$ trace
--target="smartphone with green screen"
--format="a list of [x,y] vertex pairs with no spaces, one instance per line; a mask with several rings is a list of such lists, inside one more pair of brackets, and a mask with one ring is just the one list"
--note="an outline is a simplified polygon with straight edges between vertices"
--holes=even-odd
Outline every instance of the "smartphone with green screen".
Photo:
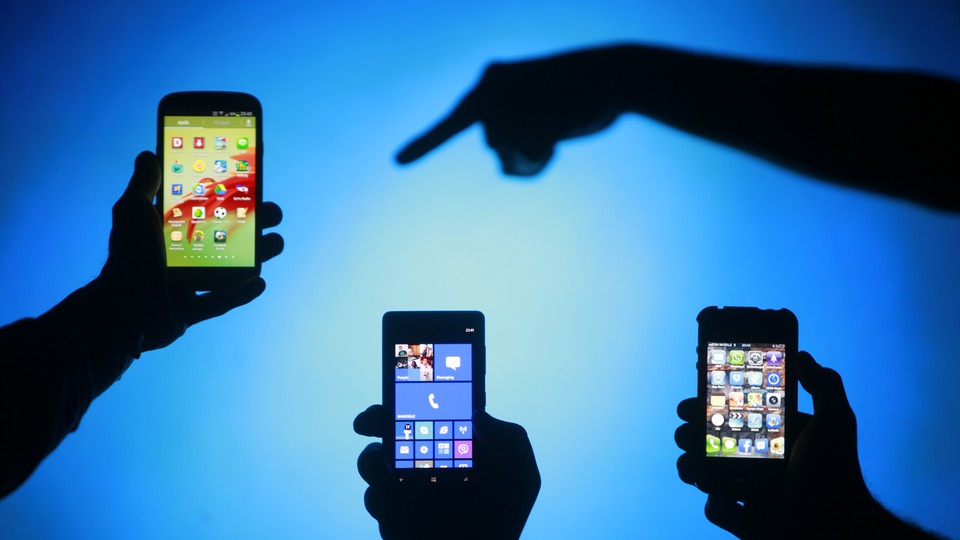
[[157,154],[162,168],[162,187],[155,203],[161,215],[168,273],[172,282],[189,286],[197,290],[212,290],[260,275],[260,263],[257,248],[262,228],[257,218],[257,211],[262,205],[263,149],[263,121],[261,104],[253,95],[237,92],[195,91],[169,94],[162,99],[158,108]]

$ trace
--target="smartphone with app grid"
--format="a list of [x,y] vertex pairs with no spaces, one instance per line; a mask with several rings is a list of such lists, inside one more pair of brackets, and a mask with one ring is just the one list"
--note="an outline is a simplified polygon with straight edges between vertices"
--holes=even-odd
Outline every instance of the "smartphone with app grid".
[[158,132],[157,155],[162,167],[162,187],[155,203],[162,217],[164,244],[170,281],[200,290],[210,290],[260,275],[260,264],[257,247],[262,228],[257,219],[257,211],[262,204],[263,146],[263,121],[261,104],[253,95],[237,92],[173,92],[162,99],[158,107]]
[[480,311],[408,311],[385,313],[383,317],[383,403],[388,412],[391,425],[383,442],[385,448],[392,454],[391,467],[398,481],[411,481],[415,483],[465,482],[475,475],[483,459],[474,449],[473,415],[485,407],[485,369],[484,316]]
[[787,309],[767,310],[751,307],[707,307],[697,317],[699,325],[698,354],[698,397],[704,408],[705,447],[702,456],[706,466],[712,469],[722,481],[737,478],[760,477],[784,469],[792,448],[796,429],[792,422],[797,410],[797,386],[794,362],[798,348],[798,322],[794,314]]

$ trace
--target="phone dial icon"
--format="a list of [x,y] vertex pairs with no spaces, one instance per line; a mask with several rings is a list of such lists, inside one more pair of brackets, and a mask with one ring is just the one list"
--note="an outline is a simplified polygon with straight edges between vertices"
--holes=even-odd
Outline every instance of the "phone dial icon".
[[439,404],[435,401],[435,394],[431,393],[428,396],[428,401],[430,405],[433,409],[437,409],[439,408]]

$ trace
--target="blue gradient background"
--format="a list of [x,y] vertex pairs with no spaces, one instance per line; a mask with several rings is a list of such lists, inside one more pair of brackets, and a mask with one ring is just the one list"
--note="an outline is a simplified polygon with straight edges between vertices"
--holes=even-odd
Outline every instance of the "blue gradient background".
[[158,2],[102,6],[44,2],[5,11],[0,27],[0,164],[0,323],[39,314],[96,275],[105,258],[111,206],[124,188],[137,152],[155,146],[155,105],[166,92],[189,89],[235,89],[259,95],[265,109],[265,196],[283,206],[286,253],[263,268],[269,289],[255,303],[193,329],[169,349],[143,355],[116,386],[94,403],[82,424],[15,494],[0,503],[0,536],[7,538],[327,537],[375,538],[377,526],[361,506],[364,484],[355,471],[356,454],[369,442],[351,432],[354,415],[379,399],[380,314],[391,309],[480,309],[487,315],[489,412],[527,426],[544,478],[525,538],[724,536],[703,517],[704,494],[676,479],[675,404],[695,392],[695,314],[706,305],[788,306],[801,320],[801,346],[842,373],[859,420],[863,471],[874,494],[892,510],[944,533],[960,537],[956,415],[960,220],[903,203],[817,183],[643,118],[629,116],[598,136],[561,145],[555,163],[534,182],[504,179],[475,127],[413,167],[399,168],[390,159],[398,147],[449,108],[491,59],[514,59],[609,41],[640,41],[767,59],[913,69],[960,77],[960,9],[946,2],[524,2],[217,3]]

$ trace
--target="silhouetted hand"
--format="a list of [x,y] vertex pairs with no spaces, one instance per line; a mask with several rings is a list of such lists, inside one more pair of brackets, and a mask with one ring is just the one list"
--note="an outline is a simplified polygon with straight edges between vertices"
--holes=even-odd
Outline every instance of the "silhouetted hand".
[[617,95],[620,87],[615,80],[619,71],[610,67],[616,56],[616,49],[581,51],[528,61],[505,63],[494,63],[487,67],[479,82],[460,102],[448,116],[410,143],[397,154],[397,162],[404,164],[417,160],[476,122],[483,123],[488,145],[496,151],[506,174],[527,176],[539,173],[550,160],[559,141],[592,133],[604,129],[612,123],[623,108]]
[[[134,172],[127,189],[113,207],[113,226],[109,240],[110,254],[102,272],[93,285],[101,293],[121,303],[131,324],[137,324],[142,330],[141,350],[146,351],[165,347],[182,335],[190,325],[221,315],[234,308],[246,304],[261,294],[266,286],[260,277],[202,294],[170,283],[167,272],[161,219],[153,203],[160,187],[160,166],[153,152],[146,151],[137,156]],[[275,232],[261,237],[258,251],[261,261],[270,260],[283,250],[283,238]],[[274,203],[266,203],[256,210],[263,228],[275,227],[282,219],[281,209]]]
[[909,537],[926,538],[930,535],[899,520],[876,502],[865,485],[858,458],[856,419],[847,399],[841,378],[834,370],[822,367],[806,352],[800,352],[795,360],[800,383],[813,396],[814,416],[800,413],[793,423],[800,430],[784,477],[763,479],[763,485],[752,485],[741,479],[723,485],[710,477],[710,470],[702,470],[697,456],[705,450],[704,405],[695,398],[684,400],[678,407],[678,415],[686,422],[675,431],[676,442],[684,452],[676,462],[681,481],[696,485],[709,494],[704,513],[711,522],[741,538],[768,538],[773,530],[792,538],[834,538],[865,537],[875,532],[901,538]]
[[[469,484],[402,485],[393,479],[389,462],[392,457],[379,442],[371,443],[360,454],[357,465],[361,476],[369,485],[363,501],[369,513],[378,521],[381,535],[387,540],[404,539],[426,540],[455,538],[462,539],[514,539],[520,536],[540,489],[540,476],[530,442],[523,427],[496,419],[484,411],[473,416],[476,455],[483,455],[484,471],[478,471]],[[353,427],[358,434],[382,438],[390,424],[382,405],[373,405],[356,417]]]

